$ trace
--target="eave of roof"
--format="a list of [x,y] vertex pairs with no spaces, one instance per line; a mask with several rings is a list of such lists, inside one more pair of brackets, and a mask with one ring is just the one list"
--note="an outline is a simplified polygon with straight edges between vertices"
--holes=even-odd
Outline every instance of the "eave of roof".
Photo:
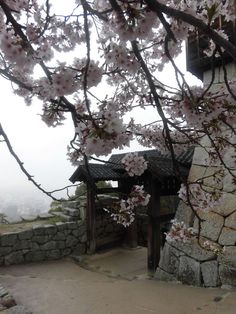
[[115,180],[115,181],[126,178],[128,177],[127,173],[124,172],[126,171],[119,172],[115,171],[112,167],[102,164],[89,164],[88,167],[84,165],[80,165],[73,174],[70,178],[70,181],[74,183],[77,181],[86,181],[92,178],[92,179],[96,181],[103,180]]
[[[70,181],[74,183],[77,181],[88,181],[92,180],[96,181],[103,180],[115,180],[113,181],[123,180],[129,177],[127,173],[125,172],[124,167],[121,162],[122,158],[127,154],[123,153],[121,154],[116,154],[111,156],[107,164],[101,164],[89,163],[88,167],[84,165],[80,165],[73,174],[70,178]],[[144,156],[148,163],[148,167],[147,171],[151,173],[155,176],[160,179],[172,177],[177,177],[173,169],[173,164],[169,154],[163,155],[157,150],[149,150],[145,151],[139,151],[137,152],[139,156]],[[179,163],[179,171],[181,176],[186,177],[188,174],[189,168],[191,164],[193,153],[193,149],[176,156],[176,159]]]

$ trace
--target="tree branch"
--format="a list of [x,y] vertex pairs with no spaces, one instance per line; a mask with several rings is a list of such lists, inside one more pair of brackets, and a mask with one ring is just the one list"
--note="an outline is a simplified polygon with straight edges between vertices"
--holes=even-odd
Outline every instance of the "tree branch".
[[51,192],[48,192],[42,188],[40,184],[37,183],[25,168],[22,162],[14,151],[10,142],[6,134],[3,129],[2,125],[0,123],[0,136],[2,136],[3,137],[6,144],[10,153],[14,158],[19,166],[22,172],[25,174],[29,181],[30,181],[40,190],[45,194],[54,200],[59,200],[53,196]]
[[149,9],[153,11],[154,11],[158,16],[160,11],[176,19],[182,20],[183,21],[197,28],[202,32],[212,39],[216,44],[224,48],[227,52],[234,60],[236,63],[236,46],[231,43],[218,34],[217,31],[213,30],[210,26],[206,24],[201,20],[197,18],[196,17],[184,12],[167,6],[158,2],[159,1],[153,0],[144,0],[144,1],[147,5]]

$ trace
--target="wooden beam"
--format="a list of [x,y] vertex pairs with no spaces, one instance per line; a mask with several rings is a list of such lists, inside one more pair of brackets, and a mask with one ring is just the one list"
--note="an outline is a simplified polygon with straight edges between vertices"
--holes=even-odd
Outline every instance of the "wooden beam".
[[95,207],[95,196],[94,187],[90,185],[92,184],[87,183],[87,213],[86,217],[87,225],[87,232],[88,246],[87,251],[90,255],[91,254],[95,253],[96,249],[96,237],[95,239],[96,233],[96,226]]
[[100,194],[113,193],[117,193],[121,191],[121,189],[117,187],[113,187],[115,188],[97,188],[96,192],[98,193],[96,194]]
[[161,237],[160,222],[158,218],[153,217],[149,216],[148,231],[148,271],[150,275],[154,275],[160,259],[161,241]]

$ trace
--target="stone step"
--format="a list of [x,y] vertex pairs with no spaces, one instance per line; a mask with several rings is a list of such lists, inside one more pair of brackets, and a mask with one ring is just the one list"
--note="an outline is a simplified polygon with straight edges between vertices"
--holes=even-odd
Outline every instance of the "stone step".
[[22,218],[18,215],[13,216],[15,217],[11,216],[7,216],[7,214],[4,218],[6,224],[7,223],[11,224],[18,223],[22,222]]
[[62,202],[61,205],[63,209],[70,208],[74,209],[78,208],[79,204],[79,201],[77,200],[75,201],[70,201]]
[[60,217],[65,221],[74,221],[79,219],[76,217],[72,217],[63,213],[64,212],[53,212],[54,217],[55,216],[59,216]]
[[40,213],[39,216],[40,219],[48,219],[53,217],[53,215],[49,213]]
[[63,211],[63,213],[72,217],[79,217],[80,215],[80,211],[78,209],[74,208],[64,208]]
[[38,215],[28,214],[21,214],[20,218],[21,217],[24,221],[26,221],[30,222],[36,220],[38,217]]

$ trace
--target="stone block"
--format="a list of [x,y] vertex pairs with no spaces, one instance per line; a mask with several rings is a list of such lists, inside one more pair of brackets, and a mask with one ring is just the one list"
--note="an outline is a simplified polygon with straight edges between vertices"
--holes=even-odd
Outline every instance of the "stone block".
[[161,253],[161,259],[160,257],[159,267],[163,270],[171,274],[175,274],[176,275],[178,274],[179,262],[179,256],[184,253],[182,253],[175,248],[166,243]]
[[41,213],[37,216],[41,219],[48,219],[54,217],[52,214],[48,213]]
[[178,276],[178,280],[179,280],[183,283],[190,285],[201,286],[201,274],[200,263],[191,258],[190,258],[186,256],[181,256],[180,259],[179,269]]
[[19,232],[18,235],[18,239],[21,240],[26,240],[31,239],[33,235],[33,231],[31,230],[24,230],[26,231]]
[[32,242],[32,246],[31,251],[35,251],[40,250],[40,247],[38,243]]
[[10,246],[8,247],[0,247],[0,256],[4,256],[12,251],[12,247]]
[[66,245],[65,246],[65,241],[56,241],[56,248],[59,249],[65,249]]
[[[199,146],[195,148],[193,157],[192,166],[198,165],[201,166],[212,166],[209,158],[209,154],[208,152],[212,150],[212,148],[208,146],[208,147],[206,146],[203,148]],[[215,167],[220,167],[221,165],[220,161],[218,159],[214,164]],[[192,167],[191,167],[190,172],[191,174],[191,171]]]
[[56,241],[50,241],[40,246],[41,250],[45,251],[48,250],[52,250],[56,249]]
[[1,236],[1,245],[2,247],[7,246],[13,246],[15,243],[17,239],[17,234],[15,233],[8,233]]
[[36,251],[34,252],[29,252],[26,254],[25,255],[25,261],[28,262],[37,262],[42,261],[46,259],[45,252],[41,251]]
[[219,278],[218,263],[217,261],[209,261],[201,264],[201,269],[204,285],[206,287],[214,287],[219,286],[220,282]]
[[55,235],[57,232],[57,227],[54,225],[47,225],[43,226],[45,227],[45,233],[48,235]]
[[68,201],[68,200],[66,201],[61,203],[61,204],[64,210],[64,208],[70,208],[75,209],[79,206],[79,202],[78,200],[72,201]]
[[230,246],[236,245],[236,231],[235,229],[227,228],[229,227],[224,227],[222,230],[218,243],[224,246],[227,245],[232,245]]
[[13,251],[18,250],[30,249],[32,246],[32,241],[28,240],[17,240],[14,245],[13,247]]
[[163,270],[158,267],[155,273],[154,278],[161,281],[168,281],[166,282],[173,281],[177,281],[177,279],[173,274],[169,274],[169,273]]
[[193,225],[194,214],[190,206],[186,205],[182,200],[180,200],[176,213],[175,217],[178,221],[182,222],[183,221],[187,227],[189,227]]
[[66,207],[66,208],[63,209],[63,212],[67,215],[68,215],[74,218],[75,219],[79,219],[79,217],[80,213],[78,209]]
[[47,259],[54,260],[61,258],[61,255],[60,250],[51,250],[46,253]]
[[170,244],[173,246],[177,249],[181,251],[190,257],[198,261],[204,261],[211,260],[215,258],[216,258],[216,253],[213,252],[202,248],[203,243],[207,240],[203,238],[200,238],[200,241],[201,245],[199,245],[198,240],[199,239],[193,238],[188,242],[184,243],[183,241],[179,241],[173,242]]
[[77,228],[76,230],[72,230],[72,235],[76,237],[78,237],[80,232],[79,231]]
[[68,236],[66,239],[66,247],[70,247],[69,248],[77,245],[78,243],[78,239],[73,236]]
[[86,218],[86,208],[84,207],[80,207],[79,209],[80,215],[79,215],[82,221],[83,219],[83,222]]
[[86,245],[81,243],[77,245],[72,251],[72,255],[82,255],[86,253]]
[[78,220],[77,223],[77,228],[80,228],[82,226],[86,226],[85,221],[81,220]]
[[16,251],[18,252],[13,252],[5,256],[5,265],[19,264],[24,262],[24,258],[22,252],[20,251]]
[[40,226],[36,225],[37,226],[33,226],[33,234],[37,236],[45,235],[46,233],[45,228],[44,226]]
[[38,236],[33,236],[32,241],[33,241],[39,244],[45,244],[47,241],[48,243],[49,237],[48,235],[36,235]]
[[[225,165],[226,165],[229,169],[230,167],[235,174],[235,146],[230,146],[232,147],[228,147],[224,155],[224,159]],[[236,144],[236,140],[235,133],[234,135],[232,131],[230,134],[230,142],[234,145]],[[228,133],[229,135],[229,130]],[[232,187],[232,184],[231,185]]]
[[67,223],[67,228],[73,230],[77,229],[78,227],[77,222],[67,222],[66,225]]
[[64,230],[63,233],[65,234],[66,238],[67,236],[72,234],[72,230],[68,229]]
[[236,211],[234,212],[229,216],[225,219],[225,226],[236,230]]
[[224,224],[224,218],[220,215],[213,212],[204,212],[199,210],[198,213],[200,217],[201,218],[205,221],[201,222],[201,231],[200,235],[203,237],[205,237],[213,241],[217,241],[218,237],[219,238],[222,228]]
[[18,215],[14,215],[14,217],[12,216],[7,216],[7,214],[4,218],[5,221],[10,224],[13,224],[22,222],[22,218]]
[[231,193],[224,192],[222,197],[222,202],[216,206],[215,207],[213,210],[215,212],[223,216],[228,216],[234,212],[235,212],[236,208],[236,195],[235,195]]
[[3,266],[4,264],[4,258],[2,257],[0,257],[0,266]]
[[80,225],[78,229],[79,233],[78,236],[81,236],[86,233],[86,226],[87,225],[83,224],[81,225]]
[[[203,180],[203,185],[204,185],[206,189],[207,187],[221,189],[223,188],[223,178],[224,180],[222,169],[223,171],[222,165],[221,167],[217,166],[218,167],[212,166],[211,166],[192,165],[191,169],[189,173],[188,181],[191,182],[195,182],[198,180]],[[218,180],[217,182],[215,179],[216,177]]]
[[236,286],[236,269],[235,267],[231,267],[227,265],[223,264],[220,264],[219,269],[219,274],[222,285],[227,285]]
[[86,243],[87,241],[87,234],[85,234],[81,236],[79,240],[81,243]]
[[[235,188],[235,185],[232,183],[234,178],[236,174],[236,171],[231,169],[231,173],[230,173],[227,171],[225,171],[225,175],[223,179],[223,191],[228,192],[234,192]],[[230,156],[234,156],[236,154],[234,153]],[[233,167],[235,168],[235,164]]]
[[71,254],[71,248],[67,248],[61,251],[62,256],[67,256]]
[[22,214],[21,217],[23,220],[24,221],[31,222],[37,219],[38,217],[39,216],[35,215],[30,214],[32,215],[28,214]]
[[58,232],[54,235],[53,239],[58,241],[62,241],[66,239],[65,233],[61,231],[59,232]]
[[236,246],[225,246],[223,250],[219,255],[218,257],[218,261],[222,264],[223,264],[236,268]]
[[59,231],[63,231],[67,229],[67,224],[62,222],[57,222],[56,224],[58,232]]

